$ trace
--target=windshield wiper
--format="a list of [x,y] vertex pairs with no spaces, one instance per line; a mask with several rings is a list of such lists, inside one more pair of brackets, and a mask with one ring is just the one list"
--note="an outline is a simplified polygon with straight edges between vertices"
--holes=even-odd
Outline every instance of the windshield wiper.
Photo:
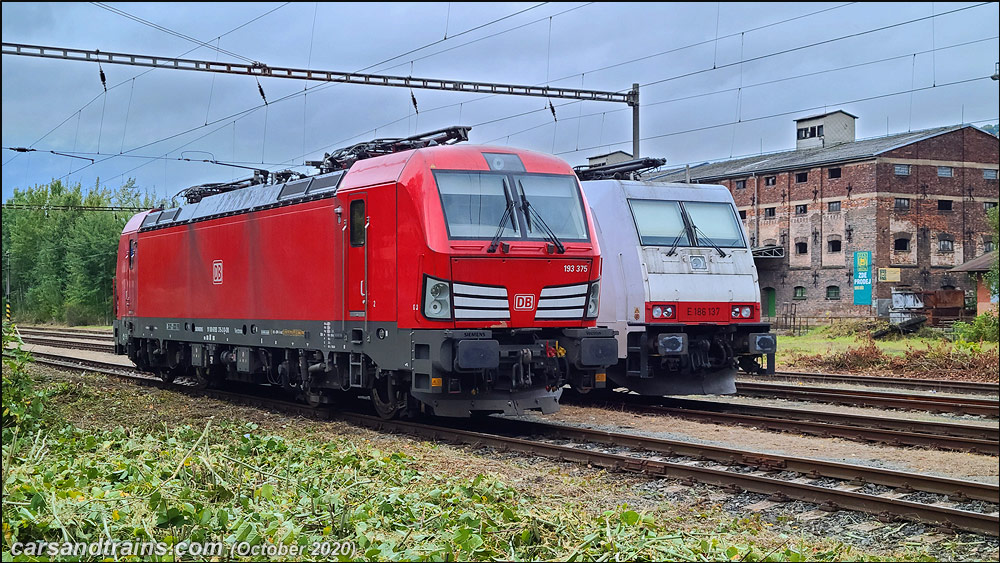
[[700,232],[704,239],[712,245],[719,253],[721,257],[726,257],[727,255],[721,248],[718,244],[717,244],[709,237],[698,227],[692,223],[696,236]]
[[503,182],[504,193],[507,203],[505,210],[501,218],[496,232],[492,239],[486,253],[494,253],[499,245],[501,236],[503,232],[505,223],[510,216],[511,224],[515,234],[517,231],[517,227],[513,212],[514,206],[514,202],[509,193],[506,178]]
[[666,254],[666,256],[674,256],[676,249],[680,242],[681,236],[685,234],[687,227],[683,227],[679,233],[674,237],[674,241],[670,248]]
[[522,184],[518,179],[518,185],[520,189],[520,196],[522,200],[522,208],[527,222],[529,215],[534,213],[534,216],[556,248],[557,252],[561,254],[565,252],[565,247],[544,220],[538,212],[534,210],[527,198]]

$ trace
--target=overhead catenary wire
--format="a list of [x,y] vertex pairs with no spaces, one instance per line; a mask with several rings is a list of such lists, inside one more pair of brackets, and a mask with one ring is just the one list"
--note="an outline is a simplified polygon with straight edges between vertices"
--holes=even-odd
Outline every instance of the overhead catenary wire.
[[[438,108],[429,108],[431,109],[426,109],[425,108],[424,113],[429,113],[427,112],[433,111]],[[548,109],[551,111],[551,110],[555,108],[553,107],[550,101],[549,107],[550,106]],[[601,115],[604,116],[608,113],[611,113],[609,112],[602,112]],[[530,112],[526,112],[519,115],[523,115],[526,113],[532,113]],[[495,121],[499,121],[503,119],[503,118],[496,120],[492,120]],[[655,136],[653,137],[646,137],[647,139],[650,138],[656,138]],[[602,130],[602,136],[603,134],[603,128]],[[585,149],[580,149],[583,150],[587,150]],[[466,102],[462,102],[463,104]],[[936,51],[937,50],[933,51],[936,52]],[[751,86],[746,86],[749,87]],[[561,107],[562,103],[560,106]]]
[[[713,129],[738,124],[780,117],[820,110],[829,106],[840,106],[907,94],[912,90],[907,89],[899,91],[829,104],[820,105],[771,114],[757,117],[744,119],[740,122],[735,121],[716,124],[673,132],[645,137],[641,140],[651,140]],[[913,91],[922,91],[959,85],[990,79],[990,74],[977,77],[929,86],[918,88]],[[576,152],[593,150],[601,145],[570,151],[565,151],[554,154],[561,155],[570,154]],[[632,143],[630,139],[626,141],[621,141],[607,144],[612,146],[617,145],[625,145]]]
[[211,44],[197,39],[155,23],[141,18],[118,8],[99,2],[91,2],[93,5],[112,12],[147,26],[194,43],[201,47],[205,47],[238,59],[248,62],[255,62],[254,60],[234,52],[212,46]]
[[[193,132],[201,128],[206,127],[224,121],[228,122],[231,119],[240,119],[265,106],[261,105],[246,109],[208,123],[204,125],[186,130],[126,151],[137,150]],[[548,3],[540,3],[474,27],[453,35],[447,39],[452,39],[510,18],[537,8]],[[444,40],[439,40],[427,44],[402,54],[390,58],[361,69],[356,72],[362,72],[409,54],[415,52],[422,50],[440,43]],[[246,23],[239,26],[220,36],[221,37],[239,29],[259,19],[290,3],[287,2],[279,6]],[[290,94],[282,97],[273,102],[278,102],[293,98],[300,93],[304,95],[310,88],[306,88],[302,92]],[[36,144],[60,127],[64,124],[66,120],[64,121],[44,135],[37,141],[32,144]],[[326,87],[334,86],[337,84],[323,84],[312,87],[311,89],[316,90]],[[115,157],[110,156],[94,164],[98,164]],[[141,76],[156,69],[151,69],[136,76]],[[92,163],[76,171],[82,171],[83,169],[93,165]],[[86,104],[84,108],[90,105],[97,97]],[[564,13],[580,7],[576,7],[559,13]],[[182,56],[198,48],[197,47],[181,55]],[[19,155],[15,155],[12,160]],[[187,145],[182,145],[180,148]]]
[[[723,38],[735,37],[744,34],[769,28],[775,26],[820,14],[855,4],[857,2],[852,2],[818,10],[767,24],[732,33],[722,37]],[[585,71],[579,74],[598,72],[656,57],[694,47],[711,43],[717,39],[710,39],[659,52],[654,54],[630,60]],[[532,110],[490,120],[484,123],[495,123],[506,119],[518,117],[544,110]],[[885,29],[889,27],[896,27],[925,20],[927,17],[924,17],[897,23],[880,29]],[[816,43],[799,47],[772,54],[774,55],[783,54],[816,45]],[[937,14],[938,16],[986,5],[987,3],[982,3],[976,5],[958,9],[951,12],[946,12],[941,14]],[[440,106],[424,111],[427,113],[440,109],[452,107],[458,104],[448,104],[450,105]],[[482,100],[493,97],[493,95],[487,95],[467,101],[461,103],[469,103]],[[551,82],[557,82],[578,76],[574,74],[557,79]],[[861,32],[847,36],[842,36],[841,38],[851,37],[861,35],[869,32]],[[558,105],[558,107],[580,102],[573,101]],[[529,25],[537,22],[545,21],[545,17],[525,25]],[[608,113],[623,111],[628,111],[624,109],[610,110]],[[657,81],[662,82],[681,77],[672,77],[666,79]],[[763,55],[752,60],[758,60],[771,55]],[[325,150],[333,145],[328,145],[319,149],[320,151]],[[715,69],[707,69],[696,72],[697,74]],[[836,40],[840,38],[836,38],[822,42],[825,43]],[[716,68],[724,68],[732,65],[724,65]],[[644,107],[648,107],[652,104],[644,103]],[[399,122],[403,118],[389,123]],[[650,82],[642,86],[652,85]],[[499,33],[504,33],[512,30],[507,30]],[[458,47],[466,45],[469,43],[457,46]],[[437,54],[445,51],[439,51]],[[478,38],[476,41],[482,40]],[[559,15],[566,12],[561,12]],[[530,129],[535,129],[535,126]],[[743,62],[750,62],[748,60]],[[384,125],[379,127],[386,127]]]
[[[76,111],[70,114],[61,122],[28,146],[33,146],[40,142],[57,130],[75,115],[79,116],[81,112],[102,96],[99,94],[86,103]],[[271,9],[220,35],[217,39],[230,34],[290,4],[292,2],[286,2],[276,7]],[[109,90],[112,90],[135,79],[155,71],[156,69],[148,69],[137,74],[129,79],[124,80],[112,86]],[[184,56],[196,50],[201,47],[196,47],[178,55],[178,57]]]
[[[643,106],[648,109],[659,105],[684,101],[759,87],[846,70],[903,59],[926,54],[975,44],[1000,39],[998,35],[962,42],[946,46],[893,56],[816,71],[773,79],[724,89],[715,89],[672,98],[644,102]],[[520,117],[544,111],[535,109],[508,116],[493,119],[473,124],[473,126],[480,126],[503,121],[510,118]],[[599,115],[604,116],[609,113],[616,113],[629,110],[625,108],[620,108],[580,115],[581,118],[591,117]],[[558,104],[557,108],[579,103],[574,101]],[[549,124],[545,122],[531,130]],[[431,112],[441,108],[432,108],[426,112]]]

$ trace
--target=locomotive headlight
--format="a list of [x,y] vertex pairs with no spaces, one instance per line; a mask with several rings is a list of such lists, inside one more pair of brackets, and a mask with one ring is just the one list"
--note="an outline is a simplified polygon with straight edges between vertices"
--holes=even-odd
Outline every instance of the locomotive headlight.
[[670,318],[674,317],[674,315],[675,311],[673,306],[666,306],[663,311],[663,314],[664,318]]
[[587,302],[585,317],[589,319],[597,317],[599,312],[600,290],[600,280],[594,282],[590,285]]
[[731,314],[732,318],[736,319],[740,318],[740,308],[739,306],[735,306],[731,308],[733,309]]
[[423,303],[423,311],[426,318],[436,320],[447,320],[451,318],[451,312],[450,289],[448,282],[427,277],[425,281],[425,293]]
[[661,318],[663,315],[663,309],[659,306],[654,306],[652,309],[652,314],[654,318]]
[[744,318],[750,318],[752,313],[752,309],[748,306],[744,306],[741,310],[741,316]]

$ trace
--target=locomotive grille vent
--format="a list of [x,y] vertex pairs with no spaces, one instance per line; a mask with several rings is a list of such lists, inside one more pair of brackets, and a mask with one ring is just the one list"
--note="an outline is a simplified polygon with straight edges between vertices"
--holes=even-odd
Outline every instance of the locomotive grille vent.
[[507,289],[503,287],[476,285],[453,283],[454,301],[454,312],[456,320],[478,320],[489,319],[510,320]]
[[578,319],[583,317],[589,285],[584,284],[570,286],[550,287],[544,288],[541,292],[535,316],[535,320],[566,319]]

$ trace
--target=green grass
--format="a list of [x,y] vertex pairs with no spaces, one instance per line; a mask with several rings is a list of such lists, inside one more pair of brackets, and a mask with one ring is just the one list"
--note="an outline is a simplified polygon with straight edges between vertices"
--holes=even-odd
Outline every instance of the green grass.
[[[373,433],[335,424],[289,418],[174,393],[149,390],[83,375],[44,375],[38,381],[24,355],[3,361],[3,561],[47,559],[11,555],[14,542],[52,541],[159,542],[170,548],[215,539],[229,547],[243,541],[257,547],[295,546],[303,550],[289,559],[310,560],[320,557],[310,549],[325,542],[346,542],[357,550],[333,555],[331,559],[402,560],[689,560],[802,561],[927,559],[925,551],[900,548],[868,553],[836,540],[777,533],[758,518],[734,518],[718,508],[651,503],[611,475],[574,466],[572,471],[553,463],[466,450]],[[637,499],[645,508],[632,508],[625,499]],[[144,559],[172,560],[171,552]]]
[[[779,336],[778,352],[776,358],[780,362],[791,354],[823,354],[833,352],[844,352],[859,345],[864,340],[857,336],[829,336],[829,327],[817,327],[800,336]],[[929,337],[910,336],[903,338],[898,338],[875,341],[877,346],[886,354],[897,356],[904,356],[909,347],[923,347],[929,344],[938,344],[943,340],[938,337]],[[996,348],[995,342],[992,348]]]
[[991,381],[998,380],[997,354],[999,349],[997,342],[953,342],[926,329],[911,335],[893,335],[879,340],[869,339],[867,329],[853,330],[857,327],[835,325],[814,328],[799,336],[779,335],[776,362],[779,368],[831,370],[835,371],[858,370],[897,376],[912,375]]

